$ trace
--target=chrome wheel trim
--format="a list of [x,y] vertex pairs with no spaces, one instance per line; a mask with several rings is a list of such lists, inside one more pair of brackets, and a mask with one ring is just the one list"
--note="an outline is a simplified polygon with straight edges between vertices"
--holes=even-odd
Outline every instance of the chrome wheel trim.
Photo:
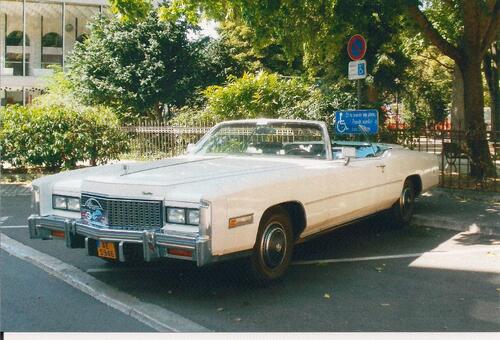
[[265,229],[262,238],[260,246],[260,251],[261,257],[264,263],[267,267],[271,269],[275,269],[281,265],[284,261],[286,256],[287,250],[287,239],[285,231],[283,225],[277,222],[271,222]]
[[409,187],[405,187],[402,192],[401,194],[400,201],[401,214],[404,220],[408,220],[411,215],[413,209],[413,205],[414,199],[412,189]]

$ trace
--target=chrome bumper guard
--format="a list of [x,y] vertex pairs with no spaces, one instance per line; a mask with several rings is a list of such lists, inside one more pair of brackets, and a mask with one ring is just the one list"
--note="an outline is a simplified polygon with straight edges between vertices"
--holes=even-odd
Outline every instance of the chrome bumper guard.
[[[64,232],[64,239],[68,248],[86,248],[90,255],[95,255],[92,251],[89,240],[116,242],[118,246],[118,259],[122,262],[126,261],[124,247],[125,243],[142,244],[143,255],[143,259],[148,262],[156,258],[167,257],[195,261],[199,267],[209,263],[213,260],[210,250],[209,236],[200,236],[199,234],[167,233],[161,230],[146,230],[142,231],[110,229],[106,227],[90,223],[82,220],[66,219],[55,216],[47,216],[31,215],[28,219],[29,233],[31,239],[51,239],[53,231],[60,232]],[[192,257],[173,255],[168,253],[168,248],[187,250],[192,252]]]

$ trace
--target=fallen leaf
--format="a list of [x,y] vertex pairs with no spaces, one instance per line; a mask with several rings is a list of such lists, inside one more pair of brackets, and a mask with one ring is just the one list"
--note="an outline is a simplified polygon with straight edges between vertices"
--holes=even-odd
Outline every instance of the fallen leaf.
[[239,322],[243,319],[240,318],[238,317],[234,319],[234,321]]
[[495,288],[497,289],[495,290],[500,292],[500,288]]
[[169,290],[168,293],[169,294],[171,295],[172,294],[172,290]]
[[388,303],[381,303],[380,305],[384,307],[387,307],[391,305]]
[[374,269],[378,272],[382,272],[383,271],[383,267],[375,267]]
[[496,254],[492,252],[487,252],[487,256],[496,256]]
[[330,299],[331,297],[331,295],[327,293],[325,293],[323,297],[326,299]]
[[218,309],[217,307],[217,312],[221,312],[224,311],[224,308],[220,307]]

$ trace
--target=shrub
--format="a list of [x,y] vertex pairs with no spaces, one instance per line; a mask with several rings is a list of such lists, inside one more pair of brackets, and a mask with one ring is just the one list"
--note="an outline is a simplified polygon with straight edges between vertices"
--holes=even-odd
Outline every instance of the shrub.
[[75,167],[78,161],[89,161],[93,165],[115,158],[123,151],[127,149],[125,135],[121,132],[117,118],[107,109],[100,107],[83,107],[77,108],[58,105],[33,105],[24,107],[15,105],[0,109],[0,160],[8,162],[17,167],[34,166],[41,166],[51,169]]
[[325,121],[330,121],[334,111],[340,108],[344,109],[355,102],[353,96],[335,87],[327,88],[322,91],[318,86],[309,83],[300,78],[286,78],[273,73],[261,72],[255,75],[245,74],[240,78],[232,78],[226,86],[212,86],[205,89],[203,93],[206,98],[207,106],[203,109],[192,110],[188,109],[179,110],[173,122],[180,124],[189,124],[199,121],[215,122],[233,119],[266,118],[311,119]]

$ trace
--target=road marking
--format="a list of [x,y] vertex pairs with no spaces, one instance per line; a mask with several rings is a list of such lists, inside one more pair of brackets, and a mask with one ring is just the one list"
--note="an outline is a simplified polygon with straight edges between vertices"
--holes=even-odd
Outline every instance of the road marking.
[[12,255],[35,265],[50,274],[62,280],[72,286],[113,308],[140,321],[158,331],[163,332],[210,332],[210,330],[173,312],[150,303],[145,303],[134,297],[98,280],[92,276],[75,267],[25,245],[6,236],[2,235],[0,239],[0,248]]
[[483,252],[486,254],[493,251],[500,251],[500,247],[497,246],[493,247],[488,245],[488,248],[476,249],[457,250],[451,251],[434,251],[418,253],[400,254],[381,256],[360,257],[354,258],[325,259],[314,260],[304,261],[298,261],[292,262],[292,265],[305,265],[320,264],[331,263],[354,262],[368,261],[383,260],[394,259],[413,258],[420,257],[424,255],[428,255],[435,256],[462,254],[475,253],[479,253]]
[[4,226],[0,225],[0,229],[19,229],[28,228],[28,226],[26,225],[10,225]]
[[146,272],[155,271],[163,271],[167,270],[166,268],[162,267],[112,267],[108,268],[91,268],[86,270],[86,273],[95,273],[116,272],[141,272],[148,271]]

